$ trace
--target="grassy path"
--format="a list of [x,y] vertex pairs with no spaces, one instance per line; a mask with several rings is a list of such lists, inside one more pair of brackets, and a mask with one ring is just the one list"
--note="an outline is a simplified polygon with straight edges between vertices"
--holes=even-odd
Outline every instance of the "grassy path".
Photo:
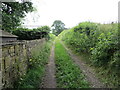
[[82,72],[86,77],[86,79],[90,84],[92,88],[105,88],[105,85],[99,81],[97,77],[96,77],[94,72],[91,68],[90,66],[89,68],[89,66],[85,64],[86,63],[81,60],[80,59],[79,57],[72,53],[73,52],[69,49],[61,42],[62,44],[69,54],[71,57],[73,61],[74,59],[74,63],[79,66],[82,71]]
[[55,73],[55,69],[54,56],[54,44],[53,44],[50,55],[49,60],[49,61],[46,67],[46,71],[43,83],[43,88],[56,88],[56,84]]
[[46,71],[45,76],[43,80],[43,88],[91,88],[89,87],[94,88],[105,88],[104,84],[101,83],[95,75],[94,71],[81,60],[80,59],[79,57],[72,53],[72,51],[65,46],[62,42],[57,39],[56,38],[56,42],[53,45],[51,51],[50,58],[49,56],[49,61],[46,67]]
[[85,77],[82,73],[79,67],[75,64],[74,63],[73,61],[63,46],[59,41],[60,40],[56,40],[55,48],[55,52],[56,68],[56,75],[57,83],[57,87],[62,88],[89,88],[89,84],[88,83],[85,79]]

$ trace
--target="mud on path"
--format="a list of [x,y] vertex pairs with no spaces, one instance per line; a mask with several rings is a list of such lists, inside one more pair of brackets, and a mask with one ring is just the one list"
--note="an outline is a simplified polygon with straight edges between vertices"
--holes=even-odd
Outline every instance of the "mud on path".
[[73,52],[69,49],[61,42],[64,47],[67,51],[75,63],[75,64],[79,66],[82,72],[86,77],[85,79],[89,82],[92,88],[105,88],[106,86],[102,83],[101,83],[97,77],[96,78],[95,73],[92,68],[85,64],[85,62],[81,60],[80,59],[79,57],[72,53]]
[[48,63],[46,67],[46,71],[45,76],[43,79],[43,83],[42,81],[43,85],[42,88],[56,88],[56,84],[55,73],[55,69],[54,56],[54,47],[55,43],[53,43],[53,45],[51,49],[50,55]]

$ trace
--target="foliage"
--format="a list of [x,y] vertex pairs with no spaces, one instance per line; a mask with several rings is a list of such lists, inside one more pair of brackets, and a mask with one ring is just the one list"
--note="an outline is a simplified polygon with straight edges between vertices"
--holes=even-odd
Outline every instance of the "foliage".
[[55,52],[56,66],[56,73],[57,83],[59,88],[88,88],[89,86],[88,82],[85,80],[84,76],[80,70],[78,66],[75,65],[73,61],[72,61],[70,57],[63,46],[62,46],[58,40],[56,40],[55,48]]
[[101,33],[98,39],[99,41],[93,49],[92,47],[92,53],[91,51],[92,55],[91,59],[94,64],[98,66],[106,66],[108,64],[110,64],[108,63],[112,61],[110,60],[112,60],[114,56],[113,56],[115,52],[117,52],[119,48],[118,49],[118,44],[117,35],[112,34],[114,33],[109,32],[105,35],[104,33]]
[[86,33],[87,36],[91,36],[89,35],[94,34],[95,29],[96,31],[97,25],[97,24],[89,22],[82,22],[84,23],[80,23],[78,26],[74,27],[74,31],[77,32],[75,31],[79,32],[78,31],[81,33]]
[[39,45],[33,49],[32,50],[32,57],[29,61],[29,63],[31,67],[28,68],[28,71],[26,75],[20,78],[19,82],[16,86],[15,84],[15,88],[21,89],[22,88],[36,88],[40,87],[42,80],[43,75],[44,77],[45,69],[45,65],[47,64],[49,55],[50,53],[51,42],[48,42],[44,44],[42,48],[41,45]]
[[12,33],[15,35],[17,35],[19,40],[29,40],[38,39],[46,37],[48,37],[48,33],[50,32],[50,28],[47,26],[43,26],[41,27],[40,27],[36,29],[31,29],[23,28],[19,28],[15,29]]
[[65,31],[65,33],[62,39],[62,40],[66,40],[64,41],[70,45],[74,46],[76,51],[79,52],[90,52],[90,48],[94,47],[97,41],[97,35],[98,37],[97,33],[98,34],[97,32],[96,34],[97,24],[88,22],[83,22],[85,23],[81,23],[77,26],[69,30]]
[[[75,51],[79,53],[88,53],[92,56],[90,56],[90,60],[91,64],[95,66],[96,67],[101,67],[105,68],[104,70],[108,69],[108,72],[111,72],[111,76],[114,75],[117,77],[119,77],[120,73],[119,74],[120,64],[120,55],[119,40],[120,36],[119,36],[118,25],[117,23],[107,24],[100,24],[88,22],[85,22],[81,23],[77,26],[72,28],[72,29],[65,31],[64,31],[59,35],[64,42],[72,48],[74,48]],[[118,81],[119,80],[115,79],[116,81],[115,86],[119,86]],[[107,81],[110,83],[113,81]],[[105,73],[104,71],[102,74]]]
[[51,31],[49,26],[42,26],[36,29],[39,31],[49,33]]
[[2,2],[2,10],[1,8],[2,14],[2,30],[7,30],[5,31],[11,32],[11,30],[21,25],[21,18],[24,18],[26,15],[26,13],[31,12],[34,10],[33,5],[32,7],[32,2],[23,2],[23,0],[20,4],[20,2]]
[[49,34],[49,39],[53,41],[54,39],[55,41],[56,36],[54,34],[50,33]]
[[65,29],[65,25],[62,21],[58,20],[55,20],[53,23],[52,27],[53,29],[52,28],[53,34],[58,35]]

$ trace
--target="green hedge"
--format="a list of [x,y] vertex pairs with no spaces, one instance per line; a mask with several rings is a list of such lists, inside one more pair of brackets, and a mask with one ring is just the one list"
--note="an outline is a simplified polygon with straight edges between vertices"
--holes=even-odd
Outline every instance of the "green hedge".
[[12,31],[14,32],[11,32],[15,35],[17,35],[19,40],[29,40],[40,39],[41,38],[48,37],[48,33],[50,32],[50,28],[47,26],[42,26],[42,27],[34,29],[20,28],[18,28]]

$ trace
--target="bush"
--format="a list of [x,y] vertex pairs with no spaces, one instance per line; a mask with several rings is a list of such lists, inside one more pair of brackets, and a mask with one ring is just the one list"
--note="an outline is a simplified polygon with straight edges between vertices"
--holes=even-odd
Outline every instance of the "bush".
[[46,37],[48,37],[48,32],[49,34],[50,28],[47,26],[42,26],[42,27],[35,29],[19,28],[15,29],[12,33],[15,35],[17,35],[19,40],[29,40],[40,39]]
[[[110,77],[116,75],[114,76],[119,77],[120,75],[120,71],[119,73],[120,67],[120,50],[119,46],[120,42],[120,29],[118,29],[118,25],[117,23],[113,24],[99,24],[88,22],[83,22],[85,23],[81,23],[77,26],[69,30],[65,31],[64,31],[59,35],[63,41],[77,52],[80,53],[87,53],[91,55],[90,58],[90,63],[96,67],[100,67],[105,68],[103,69],[108,71],[106,72],[111,72],[111,75],[109,75]],[[114,86],[118,86],[118,83],[116,82],[120,81],[120,80],[116,81],[111,81],[115,84],[117,84]],[[119,78],[113,78],[116,80]],[[109,79],[108,80],[110,83]]]
[[97,37],[98,35],[97,34],[99,33],[96,33],[98,25],[94,23],[87,22],[81,23],[77,26],[71,29],[64,32],[64,36],[63,33],[61,33],[63,37],[62,40],[66,40],[65,41],[67,44],[72,46],[76,48],[74,49],[78,52],[90,52],[90,48],[94,47],[97,41]]

